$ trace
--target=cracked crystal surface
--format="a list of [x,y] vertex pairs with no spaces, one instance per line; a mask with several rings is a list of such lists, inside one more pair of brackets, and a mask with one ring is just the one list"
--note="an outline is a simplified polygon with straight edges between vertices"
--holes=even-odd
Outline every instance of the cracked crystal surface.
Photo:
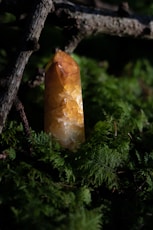
[[62,146],[71,150],[74,150],[78,148],[80,144],[84,141],[85,137],[84,132],[84,117],[83,110],[82,93],[80,75],[80,70],[78,65],[71,56],[60,50],[56,52],[56,53],[51,64],[46,73],[45,82],[45,115],[44,119],[45,131],[52,134],[59,142]]

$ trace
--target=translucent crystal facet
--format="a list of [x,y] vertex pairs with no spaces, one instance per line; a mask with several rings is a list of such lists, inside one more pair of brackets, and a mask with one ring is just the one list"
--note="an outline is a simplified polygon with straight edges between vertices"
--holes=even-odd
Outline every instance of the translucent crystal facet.
[[84,121],[83,108],[82,95],[80,75],[80,70],[78,65],[71,56],[64,52],[60,50],[58,50],[53,58],[52,63],[48,68],[45,79],[45,116],[44,120],[45,130],[47,133],[51,133],[59,142],[62,146],[71,150],[76,150],[79,144],[83,142],[85,138],[84,133]]

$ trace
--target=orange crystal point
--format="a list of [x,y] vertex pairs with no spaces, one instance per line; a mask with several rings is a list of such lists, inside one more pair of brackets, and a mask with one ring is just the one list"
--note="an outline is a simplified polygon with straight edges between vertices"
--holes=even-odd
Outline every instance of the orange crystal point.
[[80,70],[78,64],[74,61],[72,57],[66,53],[60,50],[58,50],[53,58],[52,64],[51,64],[46,73],[45,82],[45,115],[44,119],[45,131],[52,134],[59,142],[62,146],[71,150],[75,150],[79,145],[81,143],[85,140],[84,127],[84,121],[83,108],[82,95],[80,75]]

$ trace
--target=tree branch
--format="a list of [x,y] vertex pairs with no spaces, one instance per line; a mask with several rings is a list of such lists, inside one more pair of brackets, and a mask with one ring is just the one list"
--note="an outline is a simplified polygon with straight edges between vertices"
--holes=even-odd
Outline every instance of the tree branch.
[[24,36],[22,42],[20,51],[18,53],[14,63],[11,68],[10,72],[9,73],[5,78],[4,83],[1,82],[0,99],[0,133],[1,133],[5,123],[8,114],[10,110],[19,88],[24,70],[29,58],[33,52],[37,47],[38,41],[46,19],[48,14],[52,10],[53,6],[52,0],[41,0],[37,1],[33,1],[35,2],[33,11],[31,13],[27,22],[27,27],[26,27]]
[[117,11],[114,11],[106,9],[103,10],[99,9],[94,9],[89,7],[76,5],[76,4],[65,1],[55,0],[55,11],[50,16],[53,21],[59,26],[65,29],[65,34],[67,34],[68,41],[64,49],[68,52],[73,52],[73,51],[81,40],[86,37],[93,35],[100,34],[104,34],[116,36],[121,37],[127,37],[127,36],[135,38],[148,39],[153,39],[153,17],[145,16],[140,16],[133,14],[129,8],[127,3],[123,3],[119,6]]

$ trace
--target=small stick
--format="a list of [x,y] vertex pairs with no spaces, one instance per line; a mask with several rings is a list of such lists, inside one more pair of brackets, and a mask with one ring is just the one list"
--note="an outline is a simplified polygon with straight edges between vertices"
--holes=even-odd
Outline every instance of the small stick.
[[114,122],[114,129],[115,133],[114,131],[114,136],[117,137],[117,124],[115,120]]
[[19,114],[23,125],[24,129],[25,132],[27,137],[31,136],[30,135],[30,129],[29,125],[28,120],[25,113],[23,104],[22,103],[19,99],[20,98],[16,97],[14,103],[14,107],[15,105],[16,110]]

